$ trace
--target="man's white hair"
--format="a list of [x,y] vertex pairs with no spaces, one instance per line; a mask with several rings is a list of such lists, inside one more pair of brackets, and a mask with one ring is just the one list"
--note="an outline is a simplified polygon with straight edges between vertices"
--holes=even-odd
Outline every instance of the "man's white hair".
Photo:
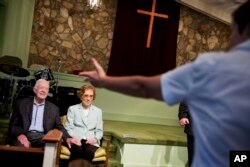
[[46,83],[49,87],[50,84],[48,83],[50,82],[44,79],[40,79],[38,80],[37,80],[35,85],[34,88],[35,89],[37,89],[38,85],[40,85],[42,83]]

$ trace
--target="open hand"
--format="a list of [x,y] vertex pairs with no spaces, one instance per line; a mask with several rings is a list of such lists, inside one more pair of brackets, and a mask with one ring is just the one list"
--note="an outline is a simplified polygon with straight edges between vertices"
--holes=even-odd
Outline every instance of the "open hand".
[[24,147],[30,147],[30,143],[26,136],[23,134],[22,134],[17,137],[17,138],[20,143],[24,145]]
[[97,61],[95,58],[93,58],[91,59],[93,66],[94,64],[95,70],[91,71],[83,71],[78,73],[78,75],[86,77],[85,81],[87,81],[91,82],[94,86],[98,87],[102,87],[102,79],[106,77],[106,74],[103,68]]
[[76,145],[81,146],[81,140],[77,138],[68,138],[66,141],[68,145],[69,148],[71,148],[71,144],[75,144]]

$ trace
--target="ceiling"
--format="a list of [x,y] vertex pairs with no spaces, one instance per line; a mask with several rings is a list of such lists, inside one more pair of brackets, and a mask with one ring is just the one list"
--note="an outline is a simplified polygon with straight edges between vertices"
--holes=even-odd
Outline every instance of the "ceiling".
[[227,24],[230,24],[231,22],[231,14],[238,6],[248,0],[175,0],[178,2],[182,4],[200,12],[211,17],[223,22]]

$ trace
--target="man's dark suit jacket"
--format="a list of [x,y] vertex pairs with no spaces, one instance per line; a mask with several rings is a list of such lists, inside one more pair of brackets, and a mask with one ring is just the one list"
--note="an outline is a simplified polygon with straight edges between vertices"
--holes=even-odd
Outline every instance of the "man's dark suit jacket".
[[190,122],[192,122],[189,111],[188,106],[187,107],[186,103],[182,102],[183,103],[180,103],[178,116],[179,118],[179,120],[183,118],[187,118],[189,119],[189,123],[190,124],[186,125],[185,126],[184,132],[190,135],[193,135],[191,124],[193,124]]
[[[26,135],[28,131],[31,124],[32,116],[32,111],[34,98],[30,97],[32,98],[24,98],[17,101],[16,102],[14,106],[12,114],[9,125],[9,129],[7,142],[12,140],[16,140],[18,135],[22,134]],[[69,135],[64,127],[61,122],[59,108],[55,105],[52,103],[46,100],[45,104],[43,122],[44,133],[46,134],[49,131],[56,128],[57,129],[61,130],[63,133],[63,141],[67,141],[65,140],[71,136]]]

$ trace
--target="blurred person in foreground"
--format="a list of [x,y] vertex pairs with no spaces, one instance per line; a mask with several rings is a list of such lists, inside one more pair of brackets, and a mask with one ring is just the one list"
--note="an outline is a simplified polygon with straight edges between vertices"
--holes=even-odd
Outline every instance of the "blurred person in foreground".
[[222,51],[218,52],[212,52],[201,54],[194,62],[186,64],[173,70],[160,75],[152,76],[129,76],[117,77],[107,76],[100,64],[94,58],[91,60],[96,70],[90,71],[83,71],[78,74],[87,78],[84,78],[97,87],[105,88],[114,91],[133,96],[147,98],[151,98],[164,101],[169,105],[173,105],[185,101],[189,107],[192,119],[193,126],[192,126],[195,139],[195,153],[192,165],[194,167],[224,167],[229,166],[230,158],[230,151],[235,150],[250,150],[250,126],[249,122],[250,114],[250,70],[249,72],[250,63],[250,1],[247,1],[234,11],[232,15],[233,19],[231,28],[230,49],[226,52]]

